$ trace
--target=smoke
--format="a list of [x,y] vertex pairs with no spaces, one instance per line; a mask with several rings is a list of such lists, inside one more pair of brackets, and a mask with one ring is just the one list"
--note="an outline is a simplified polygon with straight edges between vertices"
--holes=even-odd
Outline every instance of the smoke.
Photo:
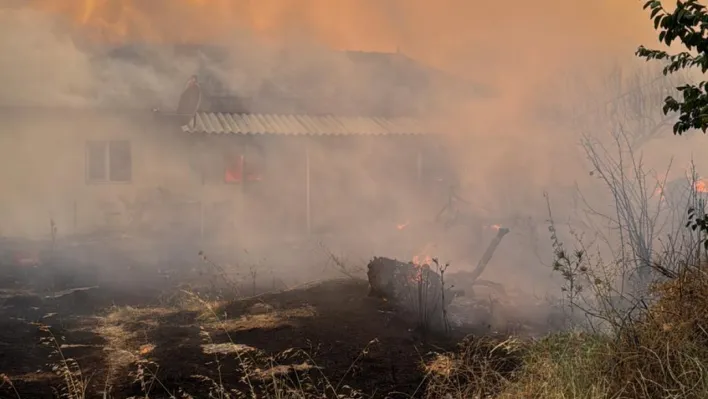
[[[559,77],[571,70],[597,71],[598,67],[620,58],[627,58],[638,44],[652,40],[650,24],[638,3],[632,1],[616,2],[606,0],[591,3],[555,0],[503,3],[451,0],[433,4],[425,1],[373,1],[345,0],[334,2],[319,0],[285,1],[201,1],[195,0],[142,2],[127,0],[89,0],[81,1],[33,0],[18,4],[21,10],[4,11],[3,48],[23,55],[4,59],[3,71],[15,98],[19,95],[37,97],[33,86],[45,87],[44,101],[51,101],[54,94],[67,101],[94,100],[117,90],[118,85],[162,92],[169,86],[170,72],[189,69],[189,65],[180,66],[183,60],[172,60],[173,71],[146,71],[126,65],[113,65],[106,70],[89,72],[91,61],[75,44],[80,36],[83,43],[129,43],[135,41],[166,43],[217,43],[231,45],[241,65],[257,66],[246,72],[252,74],[263,66],[263,55],[259,53],[264,40],[275,46],[298,41],[333,49],[394,52],[398,50],[423,63],[494,88],[499,98],[481,110],[475,120],[480,131],[512,119],[529,117],[539,103],[549,101],[545,88],[556,85]],[[323,55],[304,51],[299,61],[309,66],[322,62]],[[60,73],[35,73],[40,64]],[[24,84],[38,77],[52,80],[39,79],[35,85]],[[21,79],[20,71],[25,71],[31,79]],[[158,74],[164,76],[164,82],[156,82]],[[17,82],[23,82],[24,88],[18,91]],[[26,9],[42,10],[47,13],[30,12]]]
[[[452,149],[450,160],[457,168],[464,196],[476,210],[501,219],[517,213],[544,219],[542,191],[571,186],[577,177],[586,172],[576,147],[577,136],[548,113],[572,103],[599,102],[606,93],[599,90],[593,99],[585,98],[576,81],[596,86],[609,66],[629,65],[636,45],[653,41],[650,22],[638,2],[602,0],[590,2],[555,0],[505,2],[456,0],[432,2],[423,0],[277,0],[241,1],[33,0],[0,11],[0,104],[9,107],[136,109],[160,108],[171,112],[187,78],[197,72],[207,72],[244,97],[261,89],[265,82],[287,94],[309,92],[313,98],[330,98],[338,90],[348,93],[345,108],[362,113],[386,107],[423,109],[423,120],[436,131],[448,133],[445,143]],[[68,170],[83,163],[83,151],[78,156],[66,155],[50,167],[37,167],[51,183],[33,182],[6,168],[1,174],[15,192],[1,205],[12,221],[0,226],[7,235],[42,231],[46,214],[65,214],[65,224],[71,225],[70,204],[77,197],[106,199],[128,189],[89,190]],[[399,51],[427,68],[434,68],[463,84],[440,78],[422,89],[405,89],[389,83],[396,77],[378,75],[377,69],[363,70],[342,53],[331,50]],[[19,127],[11,133],[3,133],[3,148],[34,148],[31,156],[14,154],[3,158],[3,164],[58,159],[42,145],[62,135],[80,143],[78,127],[102,130],[147,130],[135,120],[119,119],[109,128],[96,121],[72,122],[39,132],[37,128]],[[362,196],[388,198],[397,213],[378,211],[392,219],[405,219],[423,211],[405,200],[416,195],[394,185],[384,194],[364,184],[358,188]],[[174,158],[163,155],[170,144],[152,144],[150,168],[161,168],[163,176],[143,180],[146,190],[181,180],[178,172],[168,172]],[[361,164],[372,161],[368,145],[360,145],[350,157],[338,159],[330,174],[345,173],[362,176]],[[373,210],[337,210],[337,189],[323,190],[332,196],[319,205],[344,225]],[[170,44],[215,44],[229,51],[216,57],[198,53],[184,54]],[[137,43],[162,44],[158,47],[146,46],[130,56],[111,53],[112,46]],[[268,200],[259,206],[273,210],[281,200],[262,194]],[[371,238],[390,233],[377,226],[367,233]],[[526,250],[515,250],[514,263],[525,258]],[[300,162],[297,154],[283,161],[284,165]],[[401,220],[385,220],[392,232]],[[391,153],[398,151],[398,143],[383,146]],[[427,204],[426,213],[440,204],[436,203]],[[380,167],[377,174],[387,174],[387,167]],[[478,87],[484,87],[488,96],[481,96]],[[180,187],[187,196],[191,187]]]

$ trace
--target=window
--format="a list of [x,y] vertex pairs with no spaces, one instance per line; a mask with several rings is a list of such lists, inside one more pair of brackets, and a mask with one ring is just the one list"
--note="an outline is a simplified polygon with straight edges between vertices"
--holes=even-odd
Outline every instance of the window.
[[129,141],[91,141],[87,143],[87,158],[86,163],[87,171],[86,175],[88,183],[123,182],[130,182],[132,178],[132,164],[131,147]]

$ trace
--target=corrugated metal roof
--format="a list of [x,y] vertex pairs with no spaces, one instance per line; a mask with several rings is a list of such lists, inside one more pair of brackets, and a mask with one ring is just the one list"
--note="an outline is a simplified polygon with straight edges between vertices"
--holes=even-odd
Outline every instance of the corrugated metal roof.
[[186,132],[192,133],[256,135],[263,134],[290,135],[416,135],[429,134],[418,119],[407,117],[384,118],[380,117],[350,117],[326,115],[320,116],[293,114],[270,114],[228,113],[198,112],[182,129]]

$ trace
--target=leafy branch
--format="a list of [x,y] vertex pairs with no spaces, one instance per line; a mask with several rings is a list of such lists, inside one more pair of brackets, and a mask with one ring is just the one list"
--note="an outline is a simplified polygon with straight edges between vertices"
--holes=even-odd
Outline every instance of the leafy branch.
[[[681,43],[686,50],[673,54],[663,50],[649,49],[641,45],[636,52],[637,56],[646,60],[658,60],[666,63],[662,74],[667,75],[683,70],[694,68],[699,68],[703,74],[708,70],[708,13],[705,6],[701,4],[696,0],[678,0],[675,9],[671,13],[665,8],[660,0],[650,0],[645,3],[642,8],[650,10],[650,16],[653,20],[655,30],[659,31],[658,38],[660,43],[670,46],[677,41]],[[666,97],[663,108],[664,115],[678,111],[679,117],[673,128],[674,133],[679,135],[691,129],[700,129],[705,133],[708,129],[708,82],[703,81],[696,84],[687,83],[677,87],[682,99],[677,99],[672,96]]]

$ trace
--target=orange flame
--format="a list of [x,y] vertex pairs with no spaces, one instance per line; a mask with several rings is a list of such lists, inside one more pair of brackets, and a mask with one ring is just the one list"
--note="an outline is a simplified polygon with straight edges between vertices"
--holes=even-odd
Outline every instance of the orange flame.
[[433,264],[433,258],[428,254],[436,252],[437,245],[433,242],[429,242],[417,252],[417,254],[413,256],[412,261],[411,261],[414,265],[422,267],[423,266],[429,266]]
[[[708,193],[708,185],[705,179],[698,179],[694,184],[694,190],[698,193]],[[659,200],[664,200],[665,189],[662,187],[657,187],[654,191],[654,195],[659,196]]]
[[708,186],[706,183],[706,181],[701,179],[701,180],[696,181],[694,186],[696,191],[696,192],[703,193],[708,193]]
[[410,222],[406,221],[405,223],[399,224],[396,226],[397,230],[403,230],[409,226]]
[[497,231],[500,229],[501,229],[501,225],[497,224],[492,224],[494,225],[487,225],[483,227],[486,229],[491,229]]
[[[425,269],[429,269],[432,264],[433,264],[432,257],[428,256],[421,256],[415,255],[413,258],[411,263],[415,266],[415,275],[410,278],[410,281],[414,283],[421,283],[423,280],[423,274]],[[424,260],[421,262],[421,258]]]
[[658,195],[660,199],[662,199],[663,201],[664,196],[664,192],[665,190],[661,187],[657,187],[654,191],[653,195],[657,196]]
[[[413,257],[412,262],[414,265],[418,266],[422,266],[431,265],[433,262],[431,257],[427,255],[423,256],[422,256],[417,255]],[[422,263],[421,259],[423,259]]]

